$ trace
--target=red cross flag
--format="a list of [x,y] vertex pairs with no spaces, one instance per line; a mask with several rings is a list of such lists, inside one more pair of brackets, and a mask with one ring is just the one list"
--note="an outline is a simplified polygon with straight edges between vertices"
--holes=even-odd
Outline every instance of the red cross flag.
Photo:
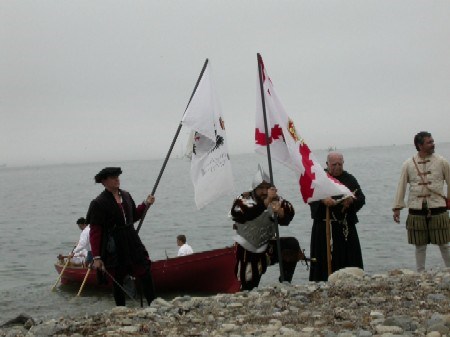
[[[258,53],[258,62],[261,69],[261,73],[268,131],[268,140],[270,147],[271,156],[278,161],[295,171],[298,176],[298,180],[301,194],[304,202],[308,203],[326,198],[332,196],[349,196],[353,195],[348,188],[328,174],[318,162],[306,143],[297,132],[293,121],[288,115],[275,92],[273,84],[267,73],[265,66],[260,55]],[[263,102],[258,77],[257,104],[255,138],[255,152],[263,154],[267,154],[267,144],[265,132]]]

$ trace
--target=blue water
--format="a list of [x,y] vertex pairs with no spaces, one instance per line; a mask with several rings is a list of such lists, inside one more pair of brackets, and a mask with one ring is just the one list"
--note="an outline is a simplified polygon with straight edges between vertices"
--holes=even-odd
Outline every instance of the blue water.
[[[69,314],[92,313],[115,306],[109,292],[94,292],[86,290],[81,298],[73,299],[79,288],[66,286],[50,291],[58,276],[53,265],[58,254],[70,252],[79,237],[80,232],[75,223],[77,218],[85,215],[90,200],[101,192],[101,186],[94,183],[93,177],[104,166],[121,166],[123,171],[121,178],[122,188],[128,190],[138,203],[152,190],[163,162],[162,160],[74,164],[0,169],[0,248],[0,323],[25,312],[38,320]],[[195,206],[189,172],[190,163],[184,159],[170,159],[156,193],[157,201],[148,214],[139,233],[153,260],[177,255],[176,235],[184,232],[195,251],[207,250],[232,244],[232,222],[227,216],[234,197],[241,192],[249,188],[258,163],[268,166],[266,157],[254,154],[231,156],[236,188],[235,192],[224,196],[200,211]],[[368,273],[379,273],[396,268],[414,269],[414,247],[407,244],[404,222],[407,212],[402,213],[402,224],[395,224],[392,220],[391,206],[403,161],[415,153],[412,145],[343,149],[346,169],[358,179],[367,199],[367,204],[359,213],[360,222],[358,228],[363,254],[365,269]],[[311,225],[309,207],[302,202],[294,174],[282,165],[273,163],[274,181],[282,195],[294,204],[296,215],[290,226],[280,228],[281,236],[296,236],[308,254]],[[427,258],[427,268],[442,267],[442,261],[437,247],[429,246]],[[261,284],[266,285],[277,281],[279,268],[273,265],[263,277]],[[292,283],[307,283],[308,273],[306,267],[299,264]],[[448,159],[450,155],[450,143],[436,145],[436,151]],[[313,152],[324,166],[326,154],[325,150]],[[129,306],[136,305],[129,300]]]

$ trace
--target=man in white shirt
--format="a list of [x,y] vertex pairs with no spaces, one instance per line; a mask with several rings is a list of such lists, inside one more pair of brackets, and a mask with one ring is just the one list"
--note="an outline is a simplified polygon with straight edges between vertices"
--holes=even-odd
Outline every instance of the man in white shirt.
[[77,245],[69,256],[69,257],[74,264],[84,264],[82,263],[89,264],[92,260],[92,254],[91,250],[89,237],[90,229],[89,224],[87,224],[85,219],[81,216],[76,222],[81,231],[80,238]]
[[[449,215],[446,205],[446,199],[450,198],[450,164],[445,158],[435,153],[435,144],[431,133],[423,131],[415,135],[414,142],[417,152],[413,157],[405,161],[402,167],[401,175],[393,207],[393,218],[396,223],[400,223],[400,210],[408,207],[408,215],[406,221],[406,226],[408,234],[408,243],[415,245],[416,268],[419,273],[425,270],[427,244],[434,244],[439,247],[445,266],[450,268],[450,248],[448,244],[450,240],[450,224]],[[404,201],[408,183],[409,187],[408,202]],[[446,184],[447,190],[444,195],[443,191]]]
[[178,256],[184,256],[188,255],[193,254],[193,250],[186,242],[186,236],[184,235],[178,235],[177,238],[177,245],[180,247],[178,251]]

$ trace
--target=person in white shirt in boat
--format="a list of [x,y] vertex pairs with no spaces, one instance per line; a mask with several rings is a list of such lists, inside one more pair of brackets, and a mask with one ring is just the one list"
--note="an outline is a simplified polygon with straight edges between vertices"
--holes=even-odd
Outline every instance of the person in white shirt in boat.
[[188,255],[193,254],[193,250],[190,245],[189,246],[186,242],[186,236],[182,234],[177,236],[177,245],[180,247],[178,251],[178,256],[184,256]]
[[77,264],[89,264],[93,261],[89,238],[89,234],[90,230],[89,224],[87,224],[85,218],[81,217],[77,221],[76,223],[81,231],[80,237],[77,245],[69,256],[68,256],[72,263]]

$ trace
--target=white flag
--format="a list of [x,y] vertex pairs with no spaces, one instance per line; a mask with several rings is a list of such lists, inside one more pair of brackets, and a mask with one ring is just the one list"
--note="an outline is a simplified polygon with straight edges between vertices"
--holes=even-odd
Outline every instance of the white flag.
[[182,124],[187,126],[195,132],[191,160],[191,178],[194,186],[196,206],[199,209],[224,194],[234,191],[234,184],[229,155],[226,140],[225,126],[214,88],[208,63],[196,91],[182,119]]
[[[294,123],[289,117],[281,103],[275,91],[272,83],[268,75],[261,57],[258,54],[258,60],[259,64],[262,69],[263,89],[266,111],[266,115],[271,156],[276,160],[284,164],[293,170],[298,174],[298,180],[301,194],[305,203],[308,203],[332,196],[342,195],[347,196],[353,195],[347,187],[329,175],[324,170],[302,138],[297,134]],[[259,78],[258,76],[257,85],[257,104],[255,138],[255,151],[263,154],[267,154],[263,109]]]

